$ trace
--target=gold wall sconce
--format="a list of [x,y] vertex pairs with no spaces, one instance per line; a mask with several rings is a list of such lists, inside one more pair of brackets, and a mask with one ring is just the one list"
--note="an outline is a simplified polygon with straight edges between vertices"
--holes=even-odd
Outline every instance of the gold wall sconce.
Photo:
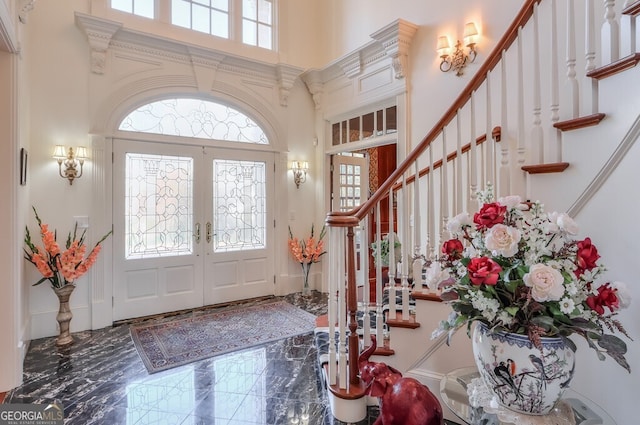
[[53,157],[58,162],[59,168],[59,174],[61,177],[69,180],[70,185],[73,185],[73,180],[82,176],[83,172],[83,166],[84,162],[87,157],[86,148],[82,146],[77,147],[75,151],[72,147],[69,147],[67,151],[63,145],[56,145],[54,152]]
[[291,165],[291,169],[293,173],[294,181],[296,188],[299,188],[300,184],[305,183],[307,174],[309,167],[308,161],[292,161]]
[[464,50],[462,41],[458,40],[453,53],[449,53],[451,49],[448,36],[439,36],[437,42],[437,50],[438,54],[441,59],[440,68],[441,72],[447,72],[451,70],[455,70],[457,76],[461,76],[467,64],[474,62],[477,55],[476,46],[476,39],[478,32],[475,23],[470,22],[465,25],[463,36],[464,44],[468,51]]

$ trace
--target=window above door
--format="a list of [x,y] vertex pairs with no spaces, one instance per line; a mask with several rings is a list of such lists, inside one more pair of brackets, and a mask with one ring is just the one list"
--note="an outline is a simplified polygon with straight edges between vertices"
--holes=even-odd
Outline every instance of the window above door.
[[269,50],[275,50],[275,0],[108,0],[111,8],[118,11],[149,19],[156,20],[202,33],[236,42]]
[[125,117],[120,124],[119,129],[123,131],[139,132],[166,135],[267,145],[269,141],[264,131],[255,121],[243,113],[226,105],[200,99],[184,98],[170,98],[142,105]]

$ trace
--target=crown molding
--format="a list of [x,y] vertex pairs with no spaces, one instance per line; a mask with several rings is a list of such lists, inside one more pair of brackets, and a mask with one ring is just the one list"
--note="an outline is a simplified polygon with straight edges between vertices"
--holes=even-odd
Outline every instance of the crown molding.
[[323,85],[332,80],[344,77],[351,79],[359,77],[372,65],[381,61],[390,60],[394,72],[394,76],[397,80],[404,79],[408,71],[409,52],[411,43],[419,27],[412,23],[401,19],[397,19],[379,30],[371,34],[372,41],[321,68],[309,70],[303,74],[302,78],[313,97],[317,108],[319,110],[323,95]]
[[[286,107],[289,93],[295,81],[303,72],[302,68],[280,63],[275,64],[259,61],[209,48],[200,46],[130,29],[117,22],[76,12],[76,25],[85,32],[92,50],[92,71],[100,74],[106,72],[105,65],[106,53],[109,48],[130,51],[136,53],[176,62],[210,69],[214,73],[221,70],[238,76],[261,80],[267,80],[279,86],[280,104]],[[99,53],[102,55],[102,63],[94,65],[94,56]]]

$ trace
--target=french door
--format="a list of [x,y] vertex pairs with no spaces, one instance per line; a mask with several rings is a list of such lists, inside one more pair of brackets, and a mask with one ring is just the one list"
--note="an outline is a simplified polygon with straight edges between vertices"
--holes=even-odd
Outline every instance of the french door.
[[113,176],[114,260],[114,320],[136,317],[273,294],[274,290],[273,219],[272,215],[273,181],[273,153],[122,140],[115,140]]

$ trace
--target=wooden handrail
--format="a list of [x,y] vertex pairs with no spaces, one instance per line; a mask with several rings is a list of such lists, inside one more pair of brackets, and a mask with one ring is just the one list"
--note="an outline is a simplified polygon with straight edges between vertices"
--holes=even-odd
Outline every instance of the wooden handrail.
[[[501,138],[501,127],[497,126],[492,131],[492,136],[495,141],[499,142]],[[486,133],[476,138],[476,147],[486,142]],[[418,175],[418,178],[424,177],[426,175],[430,173],[430,167],[426,167],[421,169]],[[456,159],[459,153],[455,151],[447,155],[447,162],[450,162]],[[471,142],[461,147],[461,154],[466,153],[471,150]],[[433,170],[441,168],[443,164],[443,160],[441,159],[433,163]],[[406,185],[412,184],[415,180],[415,174],[406,179]],[[397,183],[393,186],[393,190],[396,191],[402,187],[402,183]]]
[[541,0],[526,0],[523,6],[516,17],[485,62],[480,67],[478,71],[445,113],[410,154],[402,161],[393,173],[389,176],[372,196],[365,202],[359,206],[347,212],[332,212],[327,216],[326,223],[331,226],[345,226],[345,221],[335,219],[341,216],[355,217],[359,223],[371,209],[385,196],[402,174],[406,172],[409,168],[435,139],[445,126],[449,124],[455,117],[459,109],[463,107],[471,97],[473,92],[478,89],[487,78],[487,73],[494,69],[502,58],[502,52],[508,49],[517,38],[519,28],[525,25],[533,14],[535,5],[541,2]]

